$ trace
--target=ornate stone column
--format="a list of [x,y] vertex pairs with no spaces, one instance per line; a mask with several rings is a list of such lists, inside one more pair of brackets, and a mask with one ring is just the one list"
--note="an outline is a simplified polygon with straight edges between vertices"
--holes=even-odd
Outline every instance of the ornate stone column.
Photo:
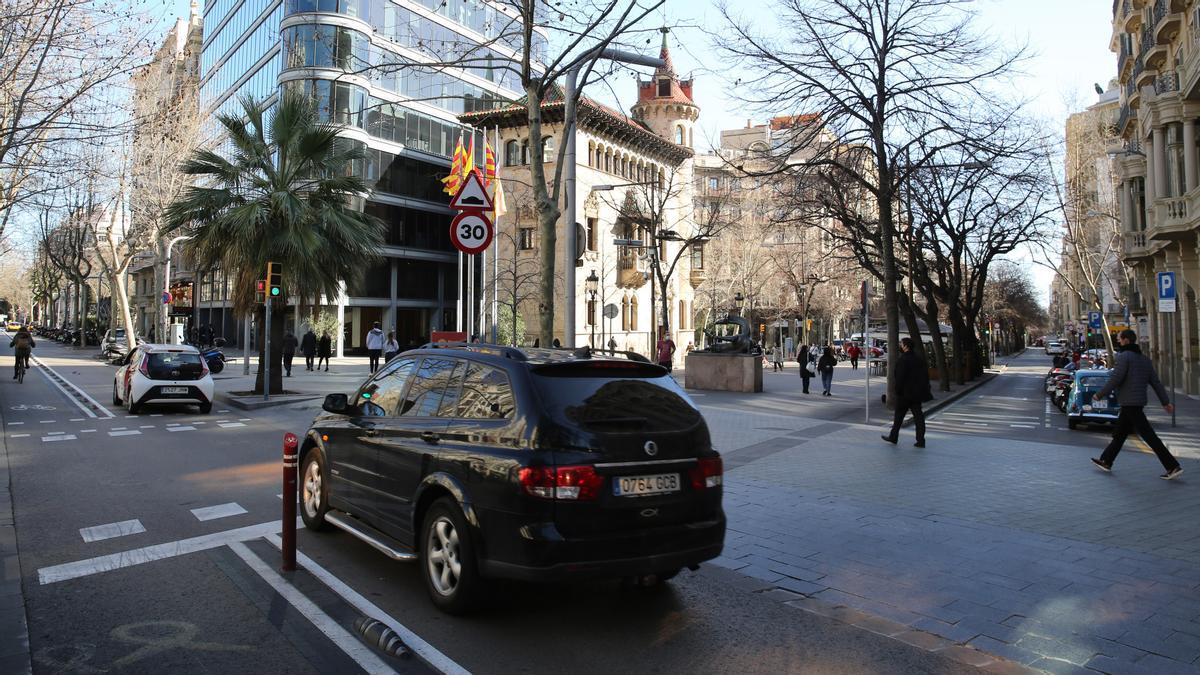
[[1195,120],[1188,118],[1184,118],[1183,125],[1184,165],[1185,179],[1185,193],[1197,187],[1197,154],[1195,124]]

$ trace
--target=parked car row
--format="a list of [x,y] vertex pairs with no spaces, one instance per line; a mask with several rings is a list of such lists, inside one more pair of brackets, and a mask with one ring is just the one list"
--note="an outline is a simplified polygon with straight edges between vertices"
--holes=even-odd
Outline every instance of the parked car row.
[[1066,414],[1069,428],[1074,429],[1081,424],[1113,424],[1120,412],[1115,391],[1102,400],[1093,400],[1093,396],[1104,387],[1111,371],[1107,369],[1086,369],[1070,370],[1063,368],[1052,368],[1044,379],[1045,391],[1056,407]]

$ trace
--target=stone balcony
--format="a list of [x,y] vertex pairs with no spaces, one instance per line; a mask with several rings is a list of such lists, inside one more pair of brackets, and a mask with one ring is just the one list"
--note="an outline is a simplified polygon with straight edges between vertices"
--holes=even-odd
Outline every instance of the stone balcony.
[[707,278],[706,270],[694,268],[690,270],[689,281],[693,289],[698,288]]
[[1164,242],[1195,237],[1194,231],[1200,224],[1200,187],[1193,189],[1181,197],[1159,199],[1154,202],[1153,221],[1147,231],[1151,240]]
[[1184,0],[1156,0],[1152,9],[1154,35],[1157,43],[1167,45],[1179,32],[1182,22],[1182,16]]
[[1147,233],[1143,231],[1141,232],[1125,232],[1123,235],[1124,239],[1123,244],[1123,255],[1128,260],[1135,260],[1153,255],[1153,250],[1148,245],[1148,240]]
[[617,283],[619,287],[624,288],[635,289],[645,285],[650,269],[648,262],[640,257],[637,249],[628,248],[622,250],[618,260],[618,268]]

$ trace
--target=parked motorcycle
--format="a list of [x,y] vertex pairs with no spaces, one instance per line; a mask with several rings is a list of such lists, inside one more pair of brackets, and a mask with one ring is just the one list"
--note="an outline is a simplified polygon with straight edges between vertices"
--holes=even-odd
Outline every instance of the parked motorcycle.
[[215,346],[206,350],[201,350],[201,354],[205,359],[212,374],[219,374],[223,369],[225,364],[226,358],[220,348],[226,343],[223,338],[217,338],[214,342]]

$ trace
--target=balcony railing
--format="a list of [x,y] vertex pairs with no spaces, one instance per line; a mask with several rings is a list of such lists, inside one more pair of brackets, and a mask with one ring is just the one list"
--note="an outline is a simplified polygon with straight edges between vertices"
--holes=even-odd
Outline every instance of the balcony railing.
[[1125,252],[1129,253],[1144,249],[1147,247],[1147,239],[1146,232],[1143,231],[1139,232],[1125,232]]
[[1159,75],[1155,81],[1155,91],[1157,95],[1162,95],[1167,93],[1179,91],[1179,78],[1177,72],[1170,72]]
[[1186,220],[1188,211],[1187,204],[1187,200],[1182,198],[1169,199],[1166,203],[1166,211],[1168,219],[1172,221]]
[[1155,26],[1170,13],[1169,0],[1157,0],[1153,8],[1153,22]]

